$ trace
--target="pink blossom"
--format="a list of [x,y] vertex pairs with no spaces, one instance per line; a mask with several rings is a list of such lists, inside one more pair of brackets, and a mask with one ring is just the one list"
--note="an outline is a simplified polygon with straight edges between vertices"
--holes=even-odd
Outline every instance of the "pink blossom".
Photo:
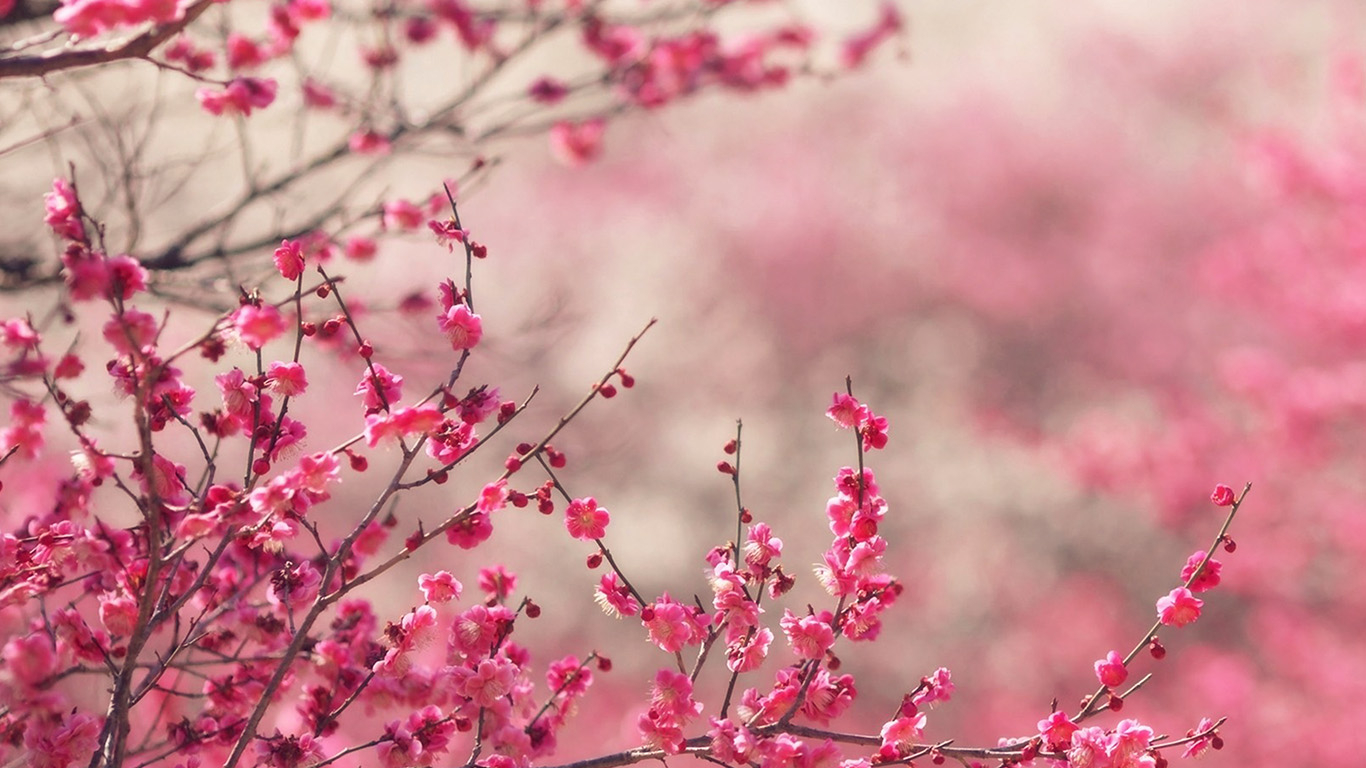
[[175,0],[142,0],[138,2],[120,2],[116,0],[64,0],[63,5],[53,13],[53,19],[63,26],[73,36],[88,38],[110,31],[136,26],[148,22],[160,24],[180,19],[184,14]]
[[1182,756],[1184,758],[1201,757],[1207,752],[1211,745],[1211,736],[1209,732],[1215,723],[1210,718],[1202,718],[1196,728],[1186,735],[1193,736],[1197,734],[1206,734],[1186,744]]
[[267,594],[268,599],[272,604],[284,607],[300,607],[310,602],[318,595],[322,580],[321,575],[310,562],[306,561],[297,564],[287,563],[285,567],[275,572],[271,578],[271,587]]
[[438,316],[438,325],[449,341],[453,349],[457,351],[471,349],[479,343],[483,333],[481,316],[471,312],[465,304],[457,304]]
[[1104,729],[1097,727],[1078,728],[1072,733],[1070,745],[1067,751],[1067,760],[1069,768],[1113,768],[1108,753],[1110,738]]
[[505,507],[509,494],[506,478],[484,485],[476,504],[476,508],[479,512],[490,514]]
[[266,61],[267,55],[259,44],[239,32],[230,32],[227,37],[226,44],[227,59],[228,67],[234,71],[239,70],[251,69],[259,66]]
[[24,745],[28,752],[28,760],[26,764],[30,768],[62,768],[87,763],[99,745],[100,718],[73,710],[58,723],[52,725],[39,721],[24,730]]
[[365,436],[368,447],[375,447],[380,442],[387,439],[396,439],[410,436],[427,434],[438,428],[445,420],[439,409],[433,405],[397,407],[386,413],[371,413],[366,416]]
[[490,537],[493,529],[489,514],[476,511],[470,514],[447,530],[446,535],[448,541],[464,549],[472,549]]
[[106,592],[99,597],[99,612],[100,620],[113,637],[126,637],[131,635],[136,625],[138,610],[137,600],[126,592]]
[[489,707],[494,705],[511,691],[517,671],[515,665],[504,659],[484,659],[473,669],[456,669],[458,691],[480,707]]
[[461,583],[447,571],[442,570],[434,574],[423,573],[419,578],[419,587],[428,602],[444,603],[459,598],[463,590]]
[[1124,663],[1123,658],[1116,650],[1109,651],[1106,658],[1095,662],[1095,671],[1100,683],[1108,688],[1114,688],[1122,685],[1128,676],[1128,671]]
[[491,567],[481,568],[478,575],[478,582],[481,589],[493,599],[500,602],[505,600],[516,590],[517,576],[500,564]]
[[552,154],[558,160],[568,166],[575,167],[584,165],[596,158],[600,153],[606,126],[605,120],[596,118],[577,123],[566,121],[561,121],[554,124],[550,130],[549,137]]
[[640,609],[640,605],[625,585],[621,584],[615,572],[609,572],[601,577],[599,585],[595,588],[594,599],[606,614],[616,617],[636,615]]
[[[1221,562],[1211,557],[1206,562],[1207,552],[1200,549],[1191,555],[1182,570],[1181,575],[1182,582],[1189,582],[1189,589],[1193,592],[1202,592],[1216,587],[1220,582]],[[1199,575],[1192,581],[1195,571],[1204,561],[1204,566]]]
[[873,50],[883,42],[902,29],[903,24],[899,9],[896,4],[889,0],[882,5],[877,22],[867,30],[852,37],[845,42],[842,53],[842,62],[845,67],[852,69],[861,66]]
[[822,658],[834,643],[835,634],[830,624],[830,617],[823,618],[809,615],[798,617],[786,608],[780,623],[798,659],[813,660]]
[[232,315],[233,328],[239,338],[252,350],[258,350],[282,334],[285,329],[285,321],[278,309],[269,304],[247,304],[238,308]]
[[705,633],[705,626],[693,612],[691,608],[675,601],[665,595],[653,604],[642,609],[641,614],[642,621],[647,629],[650,641],[666,652],[674,653],[686,646],[700,642]]
[[103,337],[119,352],[126,355],[142,350],[153,345],[159,330],[156,318],[150,314],[134,308],[128,308],[105,323],[102,330]]
[[657,672],[652,686],[650,711],[655,719],[664,719],[677,724],[686,724],[703,710],[703,705],[693,699],[693,684],[687,675],[673,670],[663,669]]
[[281,241],[281,245],[274,251],[273,260],[277,269],[284,278],[291,281],[297,280],[302,274],[305,264],[302,246],[299,241],[285,239]]
[[390,373],[381,363],[371,363],[363,373],[354,394],[363,398],[363,404],[368,412],[378,411],[387,406],[396,404],[402,397],[403,376]]
[[1120,721],[1114,728],[1108,749],[1108,756],[1117,768],[1153,768],[1154,761],[1146,754],[1154,733],[1152,729],[1131,718]]
[[832,405],[826,410],[826,415],[840,427],[846,429],[851,429],[857,426],[861,420],[863,412],[863,408],[857,400],[846,393],[837,392],[832,395]]
[[756,523],[750,527],[747,540],[744,550],[744,559],[747,564],[758,567],[765,567],[774,559],[781,555],[783,547],[783,541],[772,534],[771,528],[766,523]]
[[913,697],[914,703],[920,706],[931,705],[940,701],[949,701],[955,689],[950,670],[944,667],[940,667],[931,674],[921,679],[921,689]]
[[568,504],[565,511],[565,525],[572,538],[583,540],[591,540],[598,539],[605,535],[605,530],[610,520],[610,516],[607,510],[598,505],[595,499],[590,497],[575,499]]
[[108,291],[111,296],[116,295],[126,301],[130,299],[136,294],[147,290],[148,271],[137,261],[127,254],[122,254],[106,259],[106,267],[108,271]]
[[45,633],[35,632],[24,636],[12,638],[6,643],[0,656],[5,661],[5,668],[13,678],[25,687],[35,687],[56,672],[58,660],[51,638]]
[[310,78],[306,78],[302,85],[304,102],[307,106],[318,109],[329,109],[337,105],[337,99],[335,94],[329,87]]
[[387,230],[413,230],[420,227],[425,217],[421,208],[407,200],[386,201],[382,207],[382,216],[381,220],[383,228]]
[[907,754],[912,746],[921,738],[927,718],[923,712],[912,716],[905,716],[897,718],[884,724],[880,732],[883,748],[890,747],[895,750],[894,754],[899,756]]
[[10,404],[10,424],[0,429],[0,457],[12,450],[17,450],[18,454],[28,459],[36,458],[40,453],[44,444],[43,430],[46,420],[46,411],[40,404],[27,400],[19,399]]
[[247,77],[236,77],[223,90],[218,91],[208,88],[201,88],[196,91],[196,97],[206,111],[214,115],[239,114],[245,117],[250,116],[253,110],[268,107],[275,99],[278,85],[274,79]]
[[289,362],[273,361],[268,368],[266,375],[266,385],[282,396],[298,396],[304,394],[308,384],[305,370],[302,365],[296,362]]
[[728,643],[726,649],[727,667],[730,671],[738,673],[752,671],[759,668],[765,660],[774,637],[772,631],[764,627],[757,627]]
[[1163,625],[1182,627],[1198,619],[1203,605],[1203,601],[1193,596],[1190,590],[1183,587],[1172,590],[1169,594],[1159,599],[1157,603],[1157,610],[1159,619]]
[[87,241],[80,217],[80,205],[73,186],[64,178],[54,178],[52,191],[44,195],[45,215],[44,221],[57,235],[71,241],[83,243]]
[[358,262],[366,262],[373,259],[377,251],[377,244],[373,238],[362,236],[352,236],[345,242],[344,253],[348,258]]
[[230,415],[249,421],[253,418],[259,392],[255,384],[247,380],[244,373],[237,368],[218,374],[214,379],[221,393],[225,411]]
[[0,323],[0,345],[16,350],[35,349],[40,341],[40,336],[26,318],[11,318]]
[[1038,722],[1037,727],[1048,749],[1052,751],[1059,751],[1068,749],[1071,745],[1072,735],[1078,728],[1062,711],[1054,711],[1049,717]]
[[1218,484],[1211,495],[1211,501],[1217,506],[1231,506],[1234,502],[1236,497],[1232,488],[1226,485]]

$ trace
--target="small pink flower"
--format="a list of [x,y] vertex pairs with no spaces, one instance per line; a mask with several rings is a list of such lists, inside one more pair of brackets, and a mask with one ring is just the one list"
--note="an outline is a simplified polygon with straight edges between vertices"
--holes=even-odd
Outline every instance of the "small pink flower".
[[1202,592],[1213,588],[1219,584],[1221,580],[1220,574],[1222,567],[1222,563],[1215,559],[1211,558],[1206,562],[1198,577],[1194,581],[1190,580],[1205,559],[1207,554],[1203,549],[1192,554],[1183,568],[1181,574],[1181,580],[1190,582],[1189,589],[1193,592]]
[[1194,736],[1198,734],[1206,734],[1188,743],[1183,751],[1183,758],[1201,757],[1207,752],[1211,745],[1211,739],[1215,735],[1209,732],[1215,723],[1210,718],[1202,718],[1196,728],[1189,732],[1187,736]]
[[481,512],[475,512],[446,530],[447,541],[464,549],[473,549],[492,535],[493,527],[489,515]]
[[373,363],[363,372],[354,394],[363,398],[363,404],[367,411],[379,411],[386,405],[395,405],[402,397],[403,376],[390,373],[382,364]]
[[478,577],[479,586],[489,597],[499,601],[505,600],[515,591],[517,583],[517,576],[500,564],[492,567],[480,569]]
[[1158,600],[1156,605],[1159,619],[1163,625],[1182,627],[1198,619],[1203,605],[1203,601],[1194,597],[1190,590],[1183,588],[1178,588],[1173,590],[1166,596]]
[[126,592],[107,592],[100,596],[99,614],[101,621],[112,636],[119,637],[126,637],[132,634],[137,622],[138,608],[136,599]]
[[562,121],[558,122],[550,129],[549,138],[552,154],[561,162],[572,167],[582,166],[593,160],[600,154],[606,123],[601,117],[577,123]]
[[293,281],[299,278],[305,266],[305,261],[300,241],[282,240],[280,246],[274,251],[273,258],[275,265],[280,273],[285,279]]
[[419,578],[419,587],[428,602],[444,603],[459,598],[463,590],[462,584],[449,572],[442,570],[433,575],[424,573]]
[[421,208],[407,200],[397,200],[383,203],[381,223],[384,229],[413,230],[420,227],[425,217]]
[[823,658],[824,654],[834,644],[835,634],[828,621],[812,615],[798,617],[789,610],[785,609],[785,614],[780,623],[796,655],[801,659],[812,660]]
[[1052,751],[1064,750],[1070,747],[1072,735],[1079,728],[1061,711],[1054,711],[1049,717],[1038,722],[1037,726],[1046,746]]
[[457,669],[458,688],[461,694],[477,705],[483,707],[491,707],[498,703],[499,699],[511,692],[516,673],[516,667],[507,659],[483,659],[474,670]]
[[835,392],[832,397],[832,405],[826,410],[826,415],[842,428],[849,429],[856,427],[862,418],[863,408],[856,399],[845,393]]
[[479,512],[490,514],[505,507],[510,493],[505,478],[500,480],[487,484],[482,490],[476,504],[476,508]]
[[911,746],[921,738],[927,718],[924,713],[919,713],[913,716],[901,717],[885,723],[880,733],[883,746],[893,748],[897,755],[903,755],[908,752]]
[[377,251],[377,242],[372,238],[361,236],[352,236],[345,242],[344,251],[347,258],[360,262],[366,262],[373,259]]
[[476,346],[482,338],[482,322],[480,316],[472,312],[465,304],[461,303],[453,306],[438,316],[438,325],[449,341],[454,351],[470,349]]
[[1108,688],[1114,688],[1122,685],[1129,675],[1124,663],[1123,658],[1117,651],[1112,650],[1108,653],[1106,658],[1095,662],[1095,671],[1100,683]]
[[245,77],[234,78],[221,92],[206,88],[197,90],[195,95],[205,110],[214,115],[239,114],[245,117],[250,115],[253,110],[266,108],[275,100],[278,84],[272,79]]
[[307,106],[318,109],[329,109],[336,106],[337,100],[335,93],[328,87],[310,78],[305,78],[302,87],[304,101]]
[[308,384],[305,370],[301,364],[294,362],[273,361],[267,370],[267,386],[277,393],[284,396],[298,396],[304,394]]
[[282,334],[285,329],[285,321],[278,309],[269,304],[255,305],[246,303],[232,314],[233,327],[240,339],[252,350],[258,350]]
[[228,66],[233,70],[251,69],[259,66],[267,60],[267,55],[259,44],[242,34],[235,32],[230,32],[227,37],[226,45]]
[[602,576],[599,584],[595,591],[594,598],[604,612],[613,617],[636,615],[640,609],[640,605],[626,586],[620,583],[615,572],[611,572]]
[[1211,501],[1217,506],[1231,506],[1235,500],[1235,494],[1232,488],[1226,485],[1218,484],[1211,495]]
[[565,516],[565,524],[570,535],[574,538],[582,540],[591,540],[600,538],[605,535],[605,530],[610,520],[610,516],[607,510],[599,506],[595,499],[591,497],[580,499],[575,499],[566,507]]

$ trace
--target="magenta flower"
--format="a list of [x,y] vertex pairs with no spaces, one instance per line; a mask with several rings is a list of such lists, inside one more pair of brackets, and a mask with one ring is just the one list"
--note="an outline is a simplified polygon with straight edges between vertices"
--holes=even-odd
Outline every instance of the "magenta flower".
[[258,305],[249,304],[241,306],[232,316],[233,327],[238,337],[252,350],[258,350],[282,334],[285,329],[285,322],[278,309],[268,304]]
[[300,277],[305,265],[305,261],[300,241],[282,240],[281,245],[273,252],[273,260],[277,269],[285,279],[293,281]]
[[1156,605],[1160,622],[1169,626],[1182,627],[1198,619],[1204,601],[1194,597],[1190,590],[1183,587],[1173,590],[1167,595],[1158,600]]
[[605,534],[605,530],[610,520],[610,516],[607,510],[598,505],[595,499],[591,497],[576,499],[570,502],[565,511],[565,525],[570,535],[574,538],[582,540],[591,540],[600,538]]
[[1123,658],[1117,651],[1112,650],[1108,653],[1106,658],[1095,662],[1095,671],[1100,683],[1108,688],[1114,688],[1122,685],[1129,675],[1124,663]]
[[423,573],[419,578],[419,587],[428,602],[444,603],[459,598],[463,590],[462,584],[451,574],[447,571],[442,570],[434,574]]
[[1235,494],[1232,488],[1226,485],[1218,484],[1211,495],[1211,501],[1217,506],[1231,506],[1235,500]]

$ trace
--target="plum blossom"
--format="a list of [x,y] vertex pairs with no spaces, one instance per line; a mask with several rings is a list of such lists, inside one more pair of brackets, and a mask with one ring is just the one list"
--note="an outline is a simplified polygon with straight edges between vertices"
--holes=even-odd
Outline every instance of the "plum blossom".
[[232,326],[238,338],[252,350],[259,350],[271,341],[279,337],[285,331],[285,321],[278,309],[271,304],[245,304],[237,309],[232,316]]
[[1123,658],[1117,651],[1110,650],[1105,659],[1096,661],[1094,665],[1096,674],[1101,684],[1109,688],[1114,688],[1122,685],[1128,676],[1128,671],[1125,665]]
[[590,497],[575,499],[568,504],[565,511],[565,524],[569,533],[573,538],[583,540],[591,540],[598,539],[605,535],[605,530],[610,521],[610,516],[607,510],[598,505],[595,499]]
[[1170,626],[1182,627],[1198,619],[1203,605],[1203,601],[1194,597],[1190,590],[1183,588],[1177,588],[1158,600],[1157,605],[1158,616],[1162,624]]
[[459,581],[447,571],[442,570],[434,574],[423,573],[419,578],[419,587],[428,602],[444,603],[460,597],[463,587]]

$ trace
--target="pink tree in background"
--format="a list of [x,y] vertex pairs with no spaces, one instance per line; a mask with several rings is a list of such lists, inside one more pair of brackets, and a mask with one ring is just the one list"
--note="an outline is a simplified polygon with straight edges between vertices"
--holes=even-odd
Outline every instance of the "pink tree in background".
[[[861,768],[918,763],[1154,768],[1223,747],[1222,718],[1190,715],[1175,733],[1148,726],[1141,696],[1178,631],[1215,609],[1208,592],[1231,575],[1213,555],[1237,549],[1229,530],[1246,491],[1192,480],[1169,498],[1228,509],[1205,548],[1165,567],[1147,616],[1074,657],[1088,691],[1044,687],[1009,725],[998,725],[990,694],[961,720],[1000,730],[979,744],[926,736],[931,706],[949,700],[956,684],[945,667],[911,674],[853,644],[892,643],[896,602],[926,599],[925,582],[894,577],[895,521],[867,457],[894,448],[889,418],[856,399],[849,380],[825,414],[855,438],[825,510],[794,526],[752,512],[742,495],[740,428],[716,466],[735,494],[725,533],[705,557],[708,594],[646,589],[613,537],[621,514],[581,488],[561,448],[589,404],[625,394],[637,381],[624,365],[640,334],[592,380],[588,392],[540,431],[524,427],[538,391],[501,389],[482,359],[497,331],[475,276],[492,252],[461,218],[468,189],[495,168],[515,135],[544,133],[557,160],[578,167],[602,158],[605,131],[621,113],[656,109],[709,89],[748,92],[864,64],[903,27],[894,5],[868,9],[861,28],[824,48],[792,9],[751,3],[445,3],[344,7],[327,3],[114,3],[92,0],[45,11],[35,1],[0,6],[12,42],[0,59],[6,98],[1,152],[14,169],[17,224],[5,233],[4,286],[17,305],[0,326],[7,421],[0,433],[0,504],[8,522],[0,544],[0,764],[52,766],[340,765],[606,768],[685,754],[720,764],[789,768]],[[518,589],[518,574],[487,549],[494,531],[533,511],[555,516],[598,574],[592,596],[619,623],[609,652],[560,638],[522,645],[530,622],[565,605]],[[813,578],[783,558],[788,527],[823,538]],[[655,671],[593,699],[618,649]],[[580,709],[592,720],[629,706],[640,710],[625,737],[607,727],[569,732]],[[405,165],[423,170],[423,193],[404,196],[382,186]],[[43,183],[44,212],[23,179],[54,158]],[[407,240],[436,255],[420,269],[398,248]],[[440,548],[445,550],[402,584],[404,563]],[[420,362],[404,358],[404,335],[425,351]],[[859,655],[879,674],[845,668]],[[572,50],[537,56],[556,41]],[[1199,668],[1236,682],[1223,666]]]

